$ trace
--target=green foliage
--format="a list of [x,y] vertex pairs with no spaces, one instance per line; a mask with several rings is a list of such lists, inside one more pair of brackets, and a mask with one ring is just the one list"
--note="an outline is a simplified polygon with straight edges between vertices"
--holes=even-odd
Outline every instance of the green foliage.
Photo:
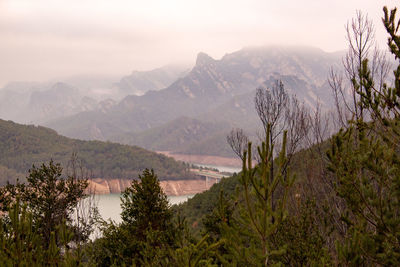
[[168,202],[167,197],[161,188],[157,177],[152,170],[145,169],[142,175],[139,175],[139,180],[133,180],[131,186],[124,191],[121,200],[122,214],[121,212],[122,222],[119,226],[113,223],[105,224],[103,228],[103,237],[95,242],[93,251],[94,253],[93,258],[98,266],[107,266],[111,264],[122,265],[138,265],[159,264],[166,258],[168,258],[168,251],[175,246],[174,242],[177,229],[172,221],[172,211]]
[[[344,238],[344,242],[336,244],[340,263],[351,266],[372,265],[396,266],[400,264],[400,167],[399,148],[400,132],[399,123],[400,119],[399,112],[400,101],[397,99],[400,94],[400,64],[394,73],[395,77],[395,84],[393,88],[384,84],[382,91],[375,88],[368,60],[363,59],[359,72],[360,80],[353,82],[360,98],[359,106],[370,112],[372,120],[366,123],[362,117],[355,121],[350,122],[350,127],[339,132],[332,141],[332,147],[328,154],[330,163],[329,168],[335,176],[337,194],[345,201],[345,207],[341,217],[347,228]],[[398,25],[395,21],[396,9],[389,14],[385,7],[384,24],[389,34],[389,47],[397,59],[399,55],[400,40],[397,35]]]
[[232,157],[234,155],[228,144],[224,142],[226,133],[231,127],[228,123],[222,122],[205,122],[200,120],[187,117],[180,117],[161,126],[152,128],[138,133],[128,133],[112,138],[112,140],[131,145],[137,145],[144,148],[159,151],[173,151],[178,153],[187,154],[216,155]]
[[7,222],[5,217],[1,218],[0,223],[0,259],[5,266],[13,266],[18,264],[25,265],[32,264],[37,260],[36,266],[45,261],[45,253],[41,245],[41,236],[33,230],[32,215],[27,212],[25,208],[20,208],[20,201],[17,201],[9,211],[9,221]]
[[[80,266],[81,261],[74,252],[69,249],[68,245],[71,241],[73,236],[71,232],[67,230],[67,228],[64,222],[57,226],[55,232],[51,232],[51,236],[48,243],[44,243],[41,229],[35,226],[33,214],[29,212],[27,206],[18,199],[8,210],[8,216],[0,217],[0,260],[1,266]],[[56,235],[60,237],[59,240],[62,245],[57,245],[56,240]]]
[[329,154],[331,165],[329,166],[336,178],[336,189],[339,196],[345,200],[346,206],[342,219],[348,227],[344,245],[338,244],[339,256],[350,265],[381,263],[387,265],[397,265],[400,261],[400,209],[400,163],[398,153],[394,147],[390,146],[379,137],[375,135],[367,135],[364,127],[369,127],[368,124],[357,124],[345,131],[341,131],[332,142],[332,148]]
[[149,227],[155,230],[163,231],[167,229],[172,217],[172,213],[170,209],[167,197],[160,186],[159,181],[153,170],[144,170],[142,175],[139,175],[139,180],[133,180],[131,186],[124,191],[121,199],[122,201],[121,207],[123,211],[122,211],[121,216],[124,224],[126,224],[134,228],[137,233],[137,237],[141,236],[144,231]]
[[[326,225],[325,211],[320,209],[326,201],[322,198],[317,201],[308,200],[313,196],[310,191],[305,191],[301,188],[309,188],[309,183],[315,183],[315,176],[319,175],[321,160],[315,154],[316,146],[307,150],[303,150],[293,155],[289,167],[295,173],[297,178],[289,189],[287,203],[287,216],[276,229],[275,233],[270,235],[269,244],[275,249],[286,246],[286,252],[271,258],[277,258],[285,265],[330,265],[331,260],[330,251],[327,245],[332,225]],[[173,208],[180,212],[187,220],[193,234],[197,237],[207,234],[214,243],[227,238],[222,235],[224,224],[234,225],[238,207],[245,205],[240,173],[231,177],[222,179],[220,183],[214,185],[207,191],[196,195],[184,203]],[[234,258],[228,247],[228,242],[218,247],[218,255],[224,258],[216,257],[216,261],[220,264],[228,263],[234,265]],[[245,227],[237,227],[237,234],[244,238]],[[278,198],[282,195],[281,187],[274,197]],[[323,151],[328,145],[327,141],[323,146]]]
[[[183,217],[185,218],[192,232],[196,237],[200,237],[204,222],[208,216],[212,216],[214,210],[219,204],[220,195],[222,190],[224,198],[230,198],[235,192],[236,187],[239,185],[239,175],[236,174],[231,177],[227,178],[223,178],[219,183],[215,184],[208,190],[204,192],[196,194],[195,196],[189,199],[185,202],[179,205],[173,207],[175,213],[179,213]],[[213,214],[217,217],[209,220],[219,220],[219,215]]]
[[279,256],[286,253],[287,244],[272,246],[271,237],[276,233],[278,228],[287,217],[287,196],[289,189],[293,183],[294,177],[290,175],[287,168],[286,147],[286,131],[284,134],[282,148],[280,153],[277,159],[273,160],[273,141],[269,138],[270,130],[270,126],[268,126],[265,142],[258,149],[260,160],[259,166],[252,168],[251,143],[249,143],[248,152],[244,154],[242,174],[240,181],[241,187],[237,197],[237,205],[234,216],[229,220],[223,219],[222,228],[221,227],[222,236],[227,242],[226,248],[229,254],[233,255],[232,259],[234,263],[239,265],[254,266],[261,266],[283,264]]
[[146,168],[153,168],[160,176],[163,179],[185,178],[190,177],[185,164],[177,162],[173,159],[138,147],[117,144],[109,142],[91,141],[84,141],[66,138],[47,128],[41,126],[37,127],[32,125],[21,125],[8,121],[0,120],[0,166],[5,166],[0,168],[0,185],[4,184],[8,181],[14,182],[20,173],[26,173],[33,164],[39,165],[43,162],[47,162],[52,159],[67,167],[72,154],[77,153],[83,165],[88,171],[91,177],[112,178],[131,178],[136,177],[140,172]]
[[50,242],[51,237],[51,233],[54,233],[57,226],[62,224],[63,220],[70,226],[72,222],[71,215],[78,202],[85,197],[84,191],[88,185],[87,179],[79,179],[73,176],[63,177],[61,164],[55,164],[51,160],[48,165],[44,164],[39,168],[34,166],[30,169],[26,184],[17,183],[16,185],[9,184],[0,190],[1,194],[7,196],[9,201],[4,201],[1,209],[5,210],[9,207],[9,203],[18,198],[26,204],[33,217],[33,221],[35,229],[40,229],[41,234],[44,239],[45,244]]
[[204,237],[197,244],[192,238],[184,222],[179,215],[174,221],[173,212],[154,172],[146,169],[139,177],[139,181],[134,180],[129,188],[124,191],[122,198],[122,223],[118,225],[112,222],[103,224],[102,230],[103,236],[95,241],[88,249],[91,263],[97,266],[193,266],[208,266],[214,260],[215,250],[220,246],[222,242],[213,243],[208,237]]
[[200,241],[195,244],[194,243],[190,243],[177,249],[173,253],[173,264],[176,266],[186,266],[190,267],[205,266],[219,266],[215,262],[214,258],[221,258],[216,250],[225,242],[223,240],[213,243],[209,244],[209,237],[205,234]]
[[285,266],[326,266],[331,264],[330,256],[326,246],[326,239],[323,234],[317,223],[320,219],[320,215],[314,201],[307,200],[295,208],[299,208],[299,215],[290,214],[279,226],[275,235],[272,236],[271,240],[272,246],[281,247],[286,246],[286,253],[281,256],[280,259]]
[[[7,208],[8,214],[0,218],[0,262],[2,266],[78,266],[82,265],[105,266],[291,266],[400,266],[400,64],[394,72],[394,86],[384,85],[377,90],[368,59],[361,58],[358,71],[350,82],[356,93],[357,109],[352,121],[332,138],[326,160],[320,153],[328,142],[294,154],[290,162],[286,150],[286,132],[284,131],[281,150],[276,156],[270,123],[266,123],[266,140],[257,148],[259,164],[253,167],[251,142],[243,158],[242,172],[215,185],[207,192],[197,195],[184,204],[171,208],[153,170],[144,170],[122,194],[122,223],[102,222],[102,238],[85,244],[84,251],[79,247],[71,249],[76,233],[71,225],[70,213],[82,197],[88,181],[69,177],[63,178],[61,165],[52,163],[32,168],[25,184],[8,185],[0,190],[0,203]],[[77,146],[87,165],[104,163],[105,168],[111,168],[111,175],[130,175],[145,165],[140,157],[132,161],[124,159],[136,156],[133,148],[100,142],[88,142],[66,139],[44,128],[31,128],[32,136],[23,131],[18,135],[9,135],[8,128],[21,127],[10,123],[0,134],[0,138],[9,141],[0,144],[6,159],[0,157],[0,172],[7,176],[18,168],[12,167],[18,155],[22,155],[20,165],[28,164],[22,150],[30,157],[44,153],[41,149],[57,148],[62,153],[57,156],[64,157],[71,151],[68,145]],[[384,24],[389,34],[389,46],[396,59],[400,58],[399,22],[395,19],[396,9],[390,12],[385,8]],[[56,144],[32,137],[43,130]],[[114,164],[106,161],[121,151],[125,154]],[[308,187],[315,183],[321,191]],[[20,136],[24,141],[28,135],[29,143],[19,141]],[[301,176],[295,179],[292,170]],[[100,169],[102,175],[110,172]],[[42,142],[37,148],[35,141]],[[127,170],[129,164],[135,165]]]

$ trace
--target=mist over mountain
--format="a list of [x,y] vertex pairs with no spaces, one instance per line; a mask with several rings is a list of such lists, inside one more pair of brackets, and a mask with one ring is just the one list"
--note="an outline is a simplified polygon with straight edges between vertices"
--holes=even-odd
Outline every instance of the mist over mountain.
[[132,95],[142,95],[148,91],[157,91],[166,88],[179,78],[185,76],[189,72],[189,68],[185,66],[177,65],[169,65],[163,67],[148,71],[133,71],[130,75],[122,77],[119,82],[115,85],[118,89],[118,93],[123,96]]
[[24,111],[30,103],[30,97],[33,92],[38,92],[50,89],[50,84],[45,83],[31,82],[13,82],[8,84],[0,90],[0,103],[1,101],[0,110],[0,118],[11,120],[18,122],[27,122],[30,120],[25,117]]
[[134,71],[131,75],[122,77],[99,75],[80,75],[63,78],[55,79],[45,82],[13,82],[0,89],[0,118],[21,123],[26,123],[43,124],[49,121],[59,119],[82,112],[96,109],[103,112],[128,95],[140,95],[150,90],[158,90],[168,86],[180,76],[185,74],[185,67],[172,65],[149,71]]
[[[295,95],[310,108],[314,108],[319,101],[324,108],[329,108],[331,104],[330,99],[331,93],[327,83],[328,70],[341,62],[342,53],[327,53],[319,49],[307,47],[271,47],[250,47],[224,56],[220,60],[216,60],[204,53],[199,53],[195,65],[191,71],[164,89],[156,91],[152,90],[140,96],[136,95],[129,95],[107,110],[95,109],[50,122],[48,126],[67,136],[84,139],[117,140],[126,143],[140,145],[153,149],[161,149],[165,147],[158,141],[165,128],[175,128],[176,123],[168,124],[174,120],[183,116],[198,120],[202,123],[217,123],[225,126],[209,129],[207,134],[195,142],[200,142],[211,135],[221,136],[222,127],[225,132],[231,127],[242,127],[248,129],[258,129],[258,121],[254,109],[254,99],[255,89],[260,86],[269,88],[278,80],[282,80],[288,92]],[[176,151],[185,149],[194,143],[171,145],[167,147]],[[184,138],[183,132],[175,132],[177,140]],[[182,121],[183,127],[189,127],[188,121]],[[130,138],[121,138],[124,134]]]
[[[155,150],[166,150],[189,153],[203,153],[214,154],[219,152],[211,152],[212,148],[219,147],[220,155],[230,154],[224,138],[231,128],[238,127],[255,132],[260,126],[254,107],[255,88],[259,87],[270,88],[277,80],[281,80],[289,93],[297,96],[299,100],[312,109],[320,102],[323,108],[329,108],[331,104],[331,94],[327,81],[329,69],[340,64],[343,52],[327,53],[317,48],[305,47],[285,47],[269,46],[267,47],[250,47],[228,54],[217,60],[200,51],[192,69],[179,65],[169,65],[149,71],[134,71],[129,75],[121,77],[101,75],[80,75],[40,83],[18,82],[9,84],[0,90],[0,118],[11,120],[21,123],[30,123],[46,125],[69,137],[91,140],[111,140],[144,147]],[[206,150],[204,140],[216,140]],[[224,144],[217,146],[217,141]]]
[[85,95],[83,91],[66,83],[56,82],[58,83],[17,83],[18,86],[11,84],[0,90],[0,101],[5,104],[0,108],[0,118],[7,119],[22,123],[29,123],[42,124],[49,120],[56,119],[66,116],[72,115],[84,111],[94,109],[98,104],[98,100],[92,97]]

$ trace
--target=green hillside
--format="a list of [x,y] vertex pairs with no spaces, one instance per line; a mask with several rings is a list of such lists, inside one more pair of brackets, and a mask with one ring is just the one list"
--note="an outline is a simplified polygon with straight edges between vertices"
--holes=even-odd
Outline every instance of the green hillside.
[[217,155],[231,157],[235,156],[226,141],[226,136],[231,129],[231,125],[226,122],[207,122],[183,116],[176,119],[161,126],[137,133],[128,133],[113,137],[111,140],[125,144],[132,145],[137,145],[151,150],[162,151],[170,151],[187,154]]
[[53,130],[44,127],[31,125],[22,125],[9,121],[0,120],[0,184],[28,171],[32,164],[40,164],[52,159],[66,167],[74,151],[92,177],[111,178],[136,178],[139,172],[146,168],[153,168],[159,175],[161,179],[187,178],[189,176],[185,165],[176,161],[171,158],[134,146],[122,145],[109,142],[93,141],[83,141],[69,138],[59,135]]
[[[314,198],[321,197],[321,201],[326,200],[318,194],[326,189],[324,183],[320,180],[326,178],[326,161],[321,159],[320,151],[326,152],[329,148],[331,140],[329,139],[322,143],[300,151],[294,154],[290,162],[290,170],[295,173],[297,178],[293,187],[294,192],[302,192],[309,197]],[[239,180],[242,174],[240,173],[229,177],[221,179],[219,183],[215,184],[208,190],[197,194],[186,202],[173,207],[187,220],[194,234],[199,235],[204,229],[204,221],[218,206],[221,191],[225,198],[231,201],[235,199],[235,193],[240,184]]]

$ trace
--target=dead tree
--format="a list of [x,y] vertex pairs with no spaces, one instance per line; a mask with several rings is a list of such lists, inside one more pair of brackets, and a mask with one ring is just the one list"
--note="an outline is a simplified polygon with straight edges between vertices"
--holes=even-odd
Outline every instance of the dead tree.
[[262,87],[257,88],[256,92],[255,101],[255,108],[258,116],[262,123],[265,132],[267,132],[268,124],[270,128],[270,139],[274,142],[277,137],[283,132],[284,127],[283,123],[286,109],[289,101],[289,96],[285,90],[282,82],[277,80],[270,90]]
[[233,128],[227,137],[227,141],[230,146],[235,154],[240,158],[243,160],[244,156],[244,151],[246,150],[249,140],[249,139],[242,129],[238,128],[234,129]]
[[279,145],[283,131],[286,130],[288,134],[287,136],[288,140],[287,147],[288,159],[300,146],[308,131],[310,122],[307,108],[303,104],[299,102],[295,95],[289,96],[284,87],[282,81],[278,81],[270,88],[258,88],[256,92],[255,101],[255,106],[258,116],[262,123],[265,133],[269,125],[270,129],[270,142],[275,143]]
[[359,92],[364,92],[365,90],[362,80],[361,68],[364,61],[368,59],[369,68],[371,71],[371,75],[376,84],[373,86],[379,91],[381,91],[389,73],[390,65],[384,52],[380,51],[375,42],[375,33],[373,23],[367,16],[362,14],[361,11],[357,11],[355,18],[346,25],[346,36],[348,43],[348,51],[342,61],[344,71],[344,75],[338,71],[331,69],[328,80],[330,86],[332,90],[335,104],[336,114],[335,122],[338,128],[346,127],[349,120],[369,119],[370,112],[364,108],[360,101],[360,96]]

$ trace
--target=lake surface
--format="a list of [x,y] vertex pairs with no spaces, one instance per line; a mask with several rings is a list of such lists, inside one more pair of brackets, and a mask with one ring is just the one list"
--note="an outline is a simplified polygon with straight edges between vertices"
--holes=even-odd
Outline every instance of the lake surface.
[[[120,200],[121,194],[106,194],[104,195],[96,195],[95,198],[99,211],[99,212],[103,219],[107,220],[110,219],[114,220],[116,222],[121,222],[120,212],[122,211],[120,206],[121,202]],[[237,173],[241,171],[241,168],[236,168],[232,167],[222,166],[203,164],[193,164],[200,167],[205,167],[212,168],[216,169],[221,172]],[[168,196],[168,199],[171,205],[181,203],[194,196],[192,195],[183,195],[181,196]]]
[[[121,219],[120,214],[122,210],[121,209],[121,205],[120,207],[121,202],[120,200],[121,194],[107,194],[103,195],[96,195],[95,198],[99,211],[99,212],[102,217],[102,218],[106,220],[111,219],[116,222],[121,222]],[[181,196],[168,196],[168,199],[171,205],[181,203],[194,196],[192,195],[185,195]]]

